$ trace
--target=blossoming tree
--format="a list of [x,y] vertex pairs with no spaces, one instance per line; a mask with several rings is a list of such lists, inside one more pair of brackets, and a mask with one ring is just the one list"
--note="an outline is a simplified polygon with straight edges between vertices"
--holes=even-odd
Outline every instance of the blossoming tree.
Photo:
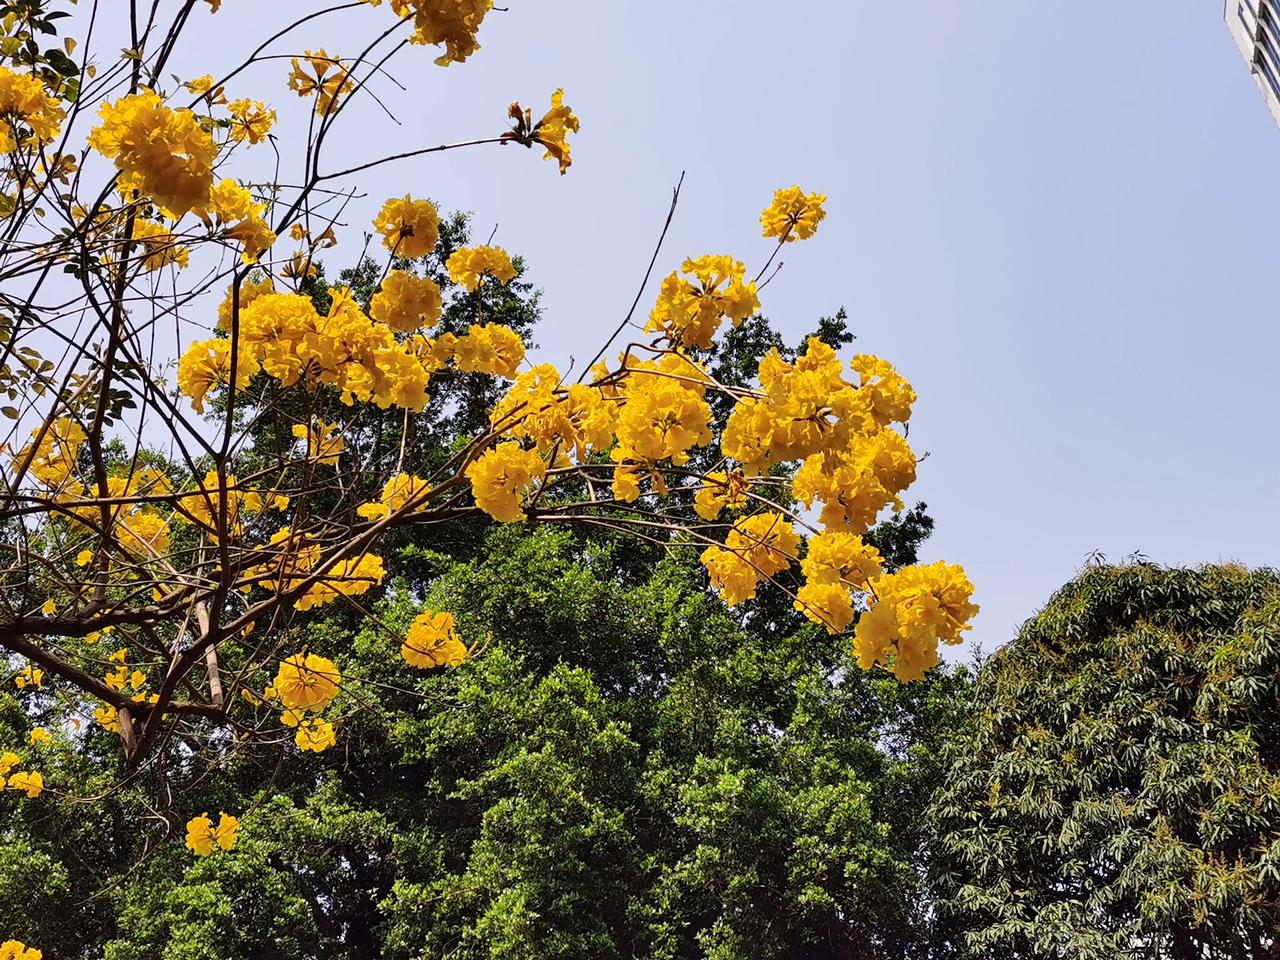
[[[319,254],[339,241],[341,213],[385,166],[443,150],[535,145],[565,174],[579,121],[556,90],[544,115],[513,103],[492,136],[440,147],[410,144],[345,170],[330,167],[326,143],[352,106],[371,101],[389,60],[409,46],[433,46],[443,67],[472,57],[493,0],[375,0],[306,10],[219,76],[173,61],[179,38],[219,11],[221,0],[128,3],[131,45],[123,53],[94,42],[98,5],[71,22],[55,0],[23,0],[0,21],[0,223],[0,385],[10,426],[0,476],[0,639],[22,695],[60,706],[67,737],[92,723],[116,733],[130,765],[144,765],[166,739],[183,736],[224,752],[290,737],[301,750],[324,751],[339,739],[332,706],[344,690],[342,650],[309,650],[291,629],[324,604],[360,604],[386,577],[379,545],[391,532],[486,515],[495,522],[604,525],[669,545],[699,545],[712,588],[730,605],[750,602],[766,580],[789,592],[798,611],[838,636],[850,631],[860,661],[911,681],[938,662],[938,643],[956,643],[976,609],[961,568],[943,562],[888,572],[862,534],[915,478],[916,460],[903,432],[916,394],[888,362],[866,354],[848,358],[814,338],[792,363],[771,352],[751,387],[720,384],[699,359],[724,329],[758,313],[761,277],[732,255],[691,256],[661,282],[641,339],[601,343],[598,361],[575,379],[548,364],[529,364],[520,334],[483,313],[484,293],[511,283],[518,269],[500,246],[474,245],[451,251],[446,269],[459,295],[475,297],[476,319],[464,332],[437,331],[446,295],[415,263],[438,248],[439,212],[420,193],[387,199],[371,224],[385,259],[368,298],[339,288],[321,302],[310,292]],[[480,374],[507,384],[480,428],[439,463],[418,463],[406,438],[438,385]],[[424,609],[400,641],[407,670],[459,666],[476,650],[446,610]],[[780,189],[760,219],[773,250],[814,236],[824,218],[824,195]],[[354,8],[368,24],[369,39],[341,55],[305,46],[319,20]],[[373,408],[401,422],[399,449],[374,451],[350,431],[356,413]],[[199,815],[188,823],[188,844],[201,855],[234,845],[236,817]],[[7,785],[34,798],[51,783],[14,753]],[[306,136],[279,143],[271,132],[280,108],[307,112]],[[265,182],[236,172],[274,149],[279,173]],[[284,411],[291,429],[264,450],[259,425]],[[82,26],[81,39],[41,49],[67,22]],[[710,430],[716,398],[733,406],[722,434]]]

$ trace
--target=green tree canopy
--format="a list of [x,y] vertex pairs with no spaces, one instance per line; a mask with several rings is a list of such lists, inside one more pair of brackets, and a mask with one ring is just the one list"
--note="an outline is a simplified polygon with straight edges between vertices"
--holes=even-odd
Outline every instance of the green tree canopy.
[[1252,960],[1276,956],[1280,904],[1280,577],[1272,570],[1250,571],[1234,565],[1171,570],[1141,562],[1125,566],[1092,566],[1064,587],[1012,643],[987,661],[972,692],[971,718],[946,749],[947,769],[932,810],[937,876],[945,910],[972,957],[1081,959],[1148,958]]
[[[965,673],[946,670],[911,686],[858,668],[847,643],[804,619],[781,587],[768,586],[749,610],[731,610],[709,592],[696,547],[648,541],[597,527],[500,526],[469,519],[394,534],[387,549],[388,587],[306,617],[294,644],[344,655],[344,689],[333,709],[343,734],[340,746],[321,755],[298,752],[286,727],[276,755],[240,750],[231,735],[218,744],[165,741],[161,759],[136,774],[124,766],[111,734],[96,727],[60,732],[46,751],[63,793],[47,790],[39,805],[13,803],[0,875],[0,928],[45,946],[48,957],[164,960],[425,958],[779,958],[931,959],[932,916],[922,886],[923,805],[936,772],[934,746],[949,727]],[[346,436],[368,462],[408,446],[422,462],[439,461],[482,415],[492,378],[473,374],[442,380],[426,416],[366,410],[351,418]],[[478,653],[458,668],[422,674],[398,655],[406,626],[423,607],[451,610]],[[742,381],[770,346],[794,355],[765,321],[755,317],[708,358],[724,382]],[[920,504],[870,533],[890,569],[911,563],[934,523]],[[233,851],[197,858],[179,840],[188,817],[224,809],[242,816]],[[538,311],[536,292],[519,280],[480,305],[529,337]],[[0,698],[0,735],[24,744],[41,701]],[[265,464],[288,435],[289,410],[253,424]],[[842,313],[821,322],[817,334],[838,346],[852,339]],[[358,299],[373,289],[363,264],[338,276]],[[453,217],[442,230],[442,250],[466,242],[466,219]],[[468,322],[465,301],[444,317],[445,326]],[[319,304],[331,293],[322,272],[310,284]],[[439,252],[417,266],[439,276]],[[263,377],[251,389],[276,389]]]

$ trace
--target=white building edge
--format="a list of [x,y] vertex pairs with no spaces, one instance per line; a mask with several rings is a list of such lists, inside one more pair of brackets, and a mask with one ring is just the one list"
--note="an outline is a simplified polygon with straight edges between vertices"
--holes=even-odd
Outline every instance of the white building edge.
[[1226,0],[1224,15],[1229,29],[1247,63],[1268,107],[1276,121],[1280,124],[1280,4],[1273,0]]

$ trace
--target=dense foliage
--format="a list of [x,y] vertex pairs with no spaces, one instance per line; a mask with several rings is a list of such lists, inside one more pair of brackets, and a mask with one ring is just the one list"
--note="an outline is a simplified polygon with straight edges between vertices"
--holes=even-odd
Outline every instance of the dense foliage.
[[[463,630],[489,639],[484,652],[454,671],[413,676],[398,659],[386,631],[331,618],[311,636],[317,650],[340,644],[352,649],[342,747],[317,756],[282,747],[274,758],[239,752],[219,767],[189,766],[178,744],[155,779],[114,786],[124,772],[109,740],[90,752],[56,739],[47,761],[81,797],[102,785],[108,796],[87,808],[72,796],[49,797],[40,814],[16,803],[0,880],[17,894],[0,904],[0,923],[62,957],[129,958],[478,958],[927,957],[931,923],[919,883],[922,808],[935,770],[934,745],[953,722],[957,676],[945,671],[910,686],[856,669],[851,653],[794,611],[783,591],[775,591],[748,617],[734,616],[706,593],[695,555],[646,551],[624,536],[577,540],[568,530],[506,528],[454,556],[409,543],[399,553],[402,573],[375,614],[381,622],[402,627],[423,599],[457,610]],[[224,856],[197,858],[164,839],[181,831],[185,815],[207,808],[243,810],[236,849]],[[9,698],[7,736],[21,743],[31,722]],[[151,807],[161,777],[171,808]],[[69,908],[81,918],[73,927],[62,922]],[[34,865],[50,880],[32,883]]]
[[1079,960],[1142,958],[1253,960],[1275,956],[1280,908],[1280,579],[1274,571],[1225,566],[1173,570],[1141,564],[1091,567],[1063,588],[1013,643],[990,658],[973,690],[970,722],[946,749],[947,770],[931,814],[939,884],[946,912],[974,957]]

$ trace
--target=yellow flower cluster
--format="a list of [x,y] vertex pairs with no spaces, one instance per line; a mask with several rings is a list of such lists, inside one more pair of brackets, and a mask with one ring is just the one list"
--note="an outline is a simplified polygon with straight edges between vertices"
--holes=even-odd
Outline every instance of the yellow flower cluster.
[[282,704],[289,709],[322,711],[335,699],[340,689],[341,675],[337,667],[331,660],[312,653],[298,653],[281,661],[273,687]]
[[916,395],[909,383],[886,361],[874,356],[865,354],[853,357],[850,366],[860,377],[860,396],[869,415],[880,427],[896,422],[905,424],[909,420]]
[[418,615],[413,622],[401,649],[402,656],[412,666],[423,669],[428,669],[440,666],[454,666],[462,662],[468,654],[467,648],[457,636],[454,618],[450,613],[428,610]]
[[239,819],[222,811],[216,828],[207,813],[202,814],[189,820],[186,826],[186,846],[198,856],[210,856],[216,847],[227,852],[234,847],[239,827]]
[[755,597],[757,586],[761,581],[780,573],[790,566],[798,551],[799,537],[791,523],[779,513],[766,512],[740,519],[734,525],[725,541],[725,547],[708,547],[701,556],[702,563],[707,567],[713,585],[730,606]]
[[523,495],[531,485],[545,476],[547,465],[536,451],[522,449],[517,442],[508,441],[499,443],[476,459],[466,469],[465,474],[471,483],[476,504],[493,518],[502,522],[512,522],[525,519],[526,515],[522,508]]
[[825,627],[832,634],[842,633],[852,620],[855,613],[852,590],[866,591],[871,580],[881,574],[882,559],[877,550],[864,542],[857,534],[841,531],[823,531],[809,539],[807,554],[800,564],[806,581],[797,593],[794,607],[815,623]]
[[704,482],[695,495],[695,510],[704,520],[715,521],[724,509],[740,510],[745,506],[748,486],[747,480],[740,471],[711,471],[702,476]]
[[15,940],[7,940],[0,944],[0,960],[42,960],[42,951],[34,948],[28,948],[23,942]]
[[128,192],[136,191],[156,201],[169,217],[176,219],[193,210],[206,206],[213,183],[213,166],[217,153],[215,142],[190,109],[170,109],[154,91],[147,90],[103,105],[98,112],[103,122],[90,132],[89,144],[104,156],[115,161],[121,189]]
[[247,279],[242,282],[237,297],[234,286],[228,288],[225,297],[219,306],[216,330],[230,334],[234,314],[242,311],[260,296],[275,292],[274,281],[269,275],[258,280]]
[[686,277],[675,271],[664,279],[646,330],[663,332],[676,346],[708,349],[722,321],[727,315],[736,325],[760,309],[755,281],[745,282],[745,265],[729,256],[709,256],[684,260],[681,271]]
[[179,513],[191,522],[214,534],[224,522],[229,537],[237,538],[243,535],[243,519],[261,513],[267,508],[260,494],[239,484],[238,479],[234,474],[225,474],[225,481],[214,471],[208,471],[197,491],[183,494],[177,501]]
[[[120,692],[129,692],[133,702],[157,703],[159,698],[158,694],[152,693],[147,688],[148,676],[140,670],[131,668],[127,661],[129,648],[121,648],[111,653],[110,660],[115,666],[104,675],[104,681],[110,689]],[[108,707],[109,713],[104,711],[103,718],[115,722],[118,730],[118,716],[113,708]]]
[[[190,399],[197,413],[204,413],[204,400],[212,390],[231,382],[232,342],[227,339],[216,338],[193,342],[180,358],[177,373],[178,388]],[[246,388],[252,375],[259,369],[259,362],[248,349],[241,349],[234,360],[236,366],[235,389],[240,392]]]
[[29,664],[24,668],[14,677],[15,686],[19,689],[25,689],[29,687],[33,689],[41,689],[43,685],[44,670]]
[[[262,293],[241,310],[237,386],[241,386],[259,368],[289,387],[305,377],[308,383],[332,384],[340,391],[343,402],[372,401],[383,409],[393,406],[415,410],[424,410],[429,398],[426,391],[430,374],[413,342],[398,342],[390,326],[372,320],[343,288],[335,288],[328,315],[320,317],[310,297],[288,293]],[[210,389],[229,381],[230,350],[217,339],[193,342],[179,362],[178,385],[199,411]]]
[[332,724],[315,716],[299,721],[294,741],[301,751],[305,752],[310,751],[318,753],[336,744],[336,738]]
[[33,140],[36,145],[50,143],[57,135],[65,115],[57,98],[50,94],[39,79],[30,73],[20,73],[0,65],[0,154],[10,154],[21,145]]
[[[485,15],[493,8],[493,0],[390,0],[390,8],[399,17],[412,16],[414,29],[409,41],[418,45],[445,45],[445,53],[434,61],[442,66],[465,60],[480,48],[476,38]],[[364,0],[373,6],[379,6],[383,0]]]
[[401,198],[393,198],[386,201],[374,221],[375,230],[382,236],[384,246],[397,256],[407,259],[414,259],[427,255],[435,248],[439,235],[439,217],[435,207],[429,201],[415,200],[408,194]]
[[230,134],[234,141],[256,144],[266,139],[276,119],[276,112],[270,109],[262,102],[244,98],[230,101],[228,108],[231,117]]
[[973,587],[961,567],[940,561],[931,565],[910,567],[871,579],[869,587],[876,599],[870,610],[861,617],[855,630],[854,649],[863,668],[868,669],[876,662],[888,665],[900,680],[922,679],[925,672],[939,663],[938,643],[956,644],[979,608],[971,602]]
[[16,753],[8,751],[0,755],[0,790],[5,788],[25,793],[28,798],[33,799],[39,796],[44,788],[43,778],[40,773],[22,770],[10,772],[16,766],[22,762],[22,758]]
[[336,742],[332,725],[318,716],[331,704],[340,690],[341,676],[335,664],[326,658],[311,653],[299,653],[282,661],[273,685],[268,692],[268,697],[278,697],[283,707],[282,722],[288,726],[296,727],[295,742],[301,751],[321,752]]
[[372,554],[365,554],[357,558],[341,560],[331,566],[325,574],[294,602],[295,609],[302,611],[310,610],[330,602],[341,596],[359,596],[382,582],[386,572],[382,558]]
[[550,364],[541,364],[519,375],[508,391],[492,410],[491,419],[494,429],[505,436],[532,440],[537,451],[548,458],[555,451],[558,464],[566,463],[571,452],[582,462],[591,450],[602,451],[611,446],[617,406],[598,388],[582,384],[573,384],[566,388],[561,388],[559,373]]
[[697,363],[678,353],[668,353],[653,361],[629,360],[621,372],[625,375],[620,381],[615,445],[610,455],[615,463],[614,492],[618,499],[631,503],[639,497],[639,476],[648,470],[659,491],[665,493],[662,477],[654,469],[661,460],[677,465],[687,464],[691,449],[711,443],[711,409],[705,398],[711,379]]
[[301,62],[299,58],[292,58],[288,86],[302,98],[315,97],[314,109],[319,116],[326,116],[336,108],[340,99],[355,88],[347,69],[341,65],[339,58],[330,56],[324,49],[315,51],[307,50]]
[[479,245],[480,246],[458,248],[448,259],[447,266],[451,279],[468,291],[476,291],[484,275],[492,276],[504,285],[510,282],[517,274],[508,254],[503,248],[495,246]]
[[[168,495],[173,492],[171,483],[164,474],[152,468],[140,468],[125,476],[107,477],[106,495],[115,500],[126,501],[111,511],[108,528],[118,547],[143,560],[150,560],[168,552],[170,539],[169,521],[154,506],[141,502],[143,498]],[[54,491],[56,498],[69,515],[95,525],[101,522],[101,507],[75,475],[76,458],[85,438],[84,430],[70,418],[61,418],[53,422],[35,447],[29,444],[15,454],[14,461],[21,464],[31,457],[31,472]],[[76,559],[77,565],[86,566],[93,558],[93,551],[81,550]],[[51,599],[46,606],[51,614],[55,608]],[[33,435],[38,437],[41,431],[38,427]]]
[[180,244],[172,232],[160,225],[147,220],[137,219],[133,225],[133,240],[141,246],[143,268],[147,271],[154,271],[171,264],[185,268],[189,261],[189,248]]
[[420,277],[402,270],[391,270],[383,281],[379,290],[372,299],[370,306],[370,315],[375,321],[387,324],[393,330],[407,332],[435,326],[442,314],[442,297],[438,284],[430,278]]
[[514,378],[525,354],[524,343],[518,334],[508,326],[499,323],[471,324],[466,335],[450,340],[458,367],[463,371],[502,376],[509,379]]
[[15,465],[28,464],[28,471],[43,483],[54,490],[61,490],[74,483],[78,451],[87,438],[87,434],[77,421],[68,417],[55,419],[41,437],[41,428],[34,429],[32,435],[34,443],[24,446],[12,457]]
[[94,714],[95,722],[102,726],[106,731],[118,733],[121,728],[119,715],[116,707],[105,705],[95,709]]
[[[122,193],[153,200],[166,217],[176,220],[193,211],[210,227],[214,216],[226,228],[222,236],[243,246],[242,258],[253,264],[277,239],[263,216],[267,206],[254,201],[249,191],[232,179],[224,179],[215,185],[213,170],[219,150],[204,120],[187,108],[171,109],[155,91],[146,90],[103,105],[98,112],[103,121],[90,132],[89,144],[102,155],[115,161]],[[170,230],[139,218],[132,223],[132,241],[142,246],[144,270],[153,270],[171,263],[185,268],[189,259],[186,248],[176,243]],[[229,122],[231,141],[258,142],[266,136],[275,115],[255,100],[233,101]],[[127,244],[128,219],[117,216],[109,221],[119,232],[118,244]]]
[[846,527],[861,532],[871,526],[880,512],[888,505],[901,510],[903,505],[898,495],[915,481],[916,460],[905,439],[891,428],[876,431],[847,452],[829,454],[819,453],[808,457],[794,476],[792,483],[793,494],[808,507],[816,501],[821,504],[821,523],[828,527]]
[[385,484],[378,501],[366,503],[357,508],[357,515],[369,520],[380,520],[409,506],[417,509],[426,506],[430,491],[430,486],[427,481],[414,475],[399,473]]
[[772,203],[760,214],[764,237],[778,238],[780,242],[791,242],[811,238],[826,215],[822,205],[827,199],[826,195],[816,193],[806,194],[797,186],[776,190]]
[[345,439],[338,433],[339,425],[316,419],[310,425],[294,424],[291,431],[294,437],[305,441],[305,459],[320,465],[336,466],[345,447]]

